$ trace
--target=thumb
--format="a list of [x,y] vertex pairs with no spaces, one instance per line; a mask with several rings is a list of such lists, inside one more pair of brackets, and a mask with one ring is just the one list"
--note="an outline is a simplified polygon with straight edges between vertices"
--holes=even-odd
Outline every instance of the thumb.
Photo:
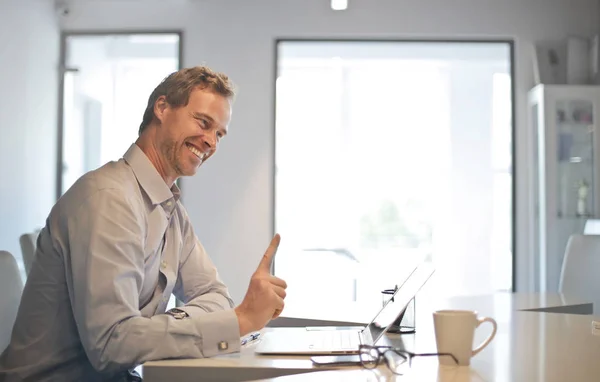
[[272,260],[277,250],[280,243],[280,235],[276,233],[262,258],[258,267],[257,271],[260,271],[270,273]]

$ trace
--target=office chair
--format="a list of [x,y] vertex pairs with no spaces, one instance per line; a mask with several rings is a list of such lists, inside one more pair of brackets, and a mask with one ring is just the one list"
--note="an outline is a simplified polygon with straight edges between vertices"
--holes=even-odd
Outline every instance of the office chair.
[[12,254],[6,251],[0,251],[0,354],[7,347],[10,341],[12,330],[16,317],[23,289],[23,285],[18,266],[16,261]]

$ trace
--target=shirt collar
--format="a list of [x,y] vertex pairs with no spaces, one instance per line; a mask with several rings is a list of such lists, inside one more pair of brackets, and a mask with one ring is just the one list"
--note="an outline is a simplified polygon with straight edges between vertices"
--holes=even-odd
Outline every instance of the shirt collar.
[[134,142],[123,156],[123,158],[131,167],[141,187],[146,193],[154,205],[160,204],[172,198],[178,201],[180,196],[180,190],[175,183],[169,188],[152,163],[142,150],[141,150]]

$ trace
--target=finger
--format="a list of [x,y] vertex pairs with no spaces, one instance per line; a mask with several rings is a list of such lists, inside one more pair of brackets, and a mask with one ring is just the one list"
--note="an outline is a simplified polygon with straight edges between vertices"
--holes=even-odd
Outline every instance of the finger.
[[287,285],[286,281],[282,279],[272,275],[268,278],[268,280],[272,285],[286,289],[287,287]]
[[283,299],[277,296],[277,303],[276,308],[273,314],[272,319],[279,317],[283,310],[285,304]]
[[277,286],[273,286],[273,289],[278,296],[284,300],[287,294],[284,288]]
[[280,235],[276,234],[273,238],[263,257],[262,258],[260,263],[257,270],[265,271],[270,273],[272,260],[277,250],[280,243]]
[[287,284],[284,280],[279,278],[275,276],[270,276],[268,280],[269,280],[270,283],[274,285],[282,288],[285,289],[287,288]]

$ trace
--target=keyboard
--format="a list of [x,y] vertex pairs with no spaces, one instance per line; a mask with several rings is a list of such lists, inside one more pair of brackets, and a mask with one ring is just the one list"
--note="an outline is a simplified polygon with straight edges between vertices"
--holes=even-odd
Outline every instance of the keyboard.
[[360,342],[358,332],[349,330],[341,330],[335,331],[316,331],[311,334],[311,344],[310,348],[315,349],[346,349],[353,350],[358,349]]

